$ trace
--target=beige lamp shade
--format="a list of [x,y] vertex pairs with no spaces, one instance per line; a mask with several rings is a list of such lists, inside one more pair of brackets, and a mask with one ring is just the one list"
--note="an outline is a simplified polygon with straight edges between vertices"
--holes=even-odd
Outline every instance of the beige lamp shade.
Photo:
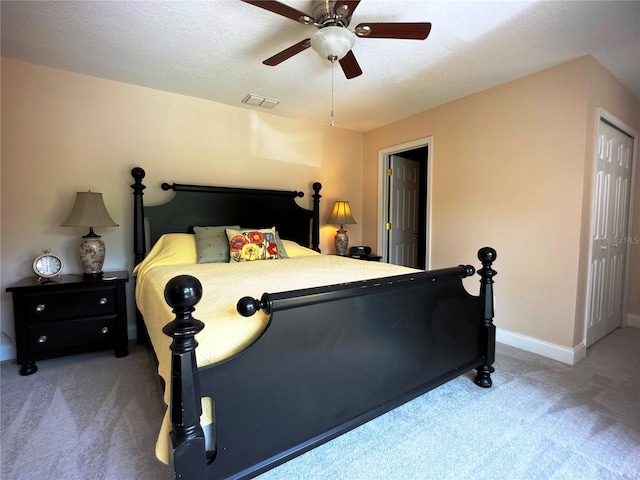
[[348,201],[336,201],[334,205],[333,209],[326,223],[333,224],[338,224],[342,225],[347,224],[356,224],[356,222],[352,216],[350,206]]
[[61,225],[65,227],[109,227],[118,226],[108,213],[101,193],[88,191],[89,192],[77,192],[75,203],[71,212],[68,217]]
[[102,193],[92,192],[77,192],[75,203],[69,216],[61,225],[64,227],[89,227],[89,233],[83,237],[79,247],[80,258],[84,271],[85,277],[94,278],[101,278],[103,274],[102,269],[106,255],[106,250],[104,242],[99,235],[95,234],[93,230],[94,227],[109,227],[118,226],[110,216],[103,201]]
[[348,249],[348,236],[346,231],[343,227],[344,224],[357,224],[351,213],[350,206],[348,201],[336,201],[333,209],[327,221],[330,224],[340,224],[340,229],[336,231],[335,242],[336,253],[339,255],[346,256]]

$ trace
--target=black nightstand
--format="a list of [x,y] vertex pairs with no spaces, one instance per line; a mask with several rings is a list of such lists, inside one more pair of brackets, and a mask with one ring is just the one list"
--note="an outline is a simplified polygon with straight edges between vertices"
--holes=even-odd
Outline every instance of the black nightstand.
[[27,277],[5,290],[13,295],[14,318],[16,337],[17,363],[22,365],[20,369],[20,375],[29,375],[38,371],[34,361],[98,349],[114,348],[116,357],[128,356],[127,315],[125,285],[128,280],[128,271],[105,272],[103,279],[87,279],[82,275],[64,275],[57,280],[39,284],[37,277]]
[[372,255],[374,254],[371,254],[367,255],[355,255],[352,256],[347,254],[348,258],[363,260],[366,261],[379,261],[382,257],[383,256]]

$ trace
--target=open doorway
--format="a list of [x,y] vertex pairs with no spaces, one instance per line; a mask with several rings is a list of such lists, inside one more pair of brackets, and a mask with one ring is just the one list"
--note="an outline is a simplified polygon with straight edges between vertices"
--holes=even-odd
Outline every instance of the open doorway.
[[390,263],[428,270],[430,263],[430,208],[432,153],[432,136],[381,150],[379,154],[380,173],[379,178],[379,217],[378,221],[379,231],[378,243],[383,261]]

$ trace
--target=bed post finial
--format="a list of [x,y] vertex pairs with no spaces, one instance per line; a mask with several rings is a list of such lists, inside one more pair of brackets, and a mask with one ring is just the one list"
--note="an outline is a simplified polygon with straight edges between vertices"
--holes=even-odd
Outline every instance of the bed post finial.
[[492,269],[492,263],[497,259],[497,252],[492,247],[484,247],[479,250],[478,255],[478,259],[482,262],[483,268],[477,272],[481,277],[480,297],[483,302],[483,316],[481,332],[481,353],[484,359],[484,363],[476,369],[477,373],[475,383],[480,386],[486,388],[491,387],[492,383],[490,374],[496,371],[492,365],[495,360],[495,345],[496,329],[493,323],[494,312],[493,277],[497,275],[496,271]]
[[[163,333],[172,337],[171,386],[171,394],[170,417],[172,425],[171,438],[173,449],[173,461],[176,478],[206,478],[207,455],[203,430],[200,423],[200,417],[202,413],[199,376],[197,370],[195,349],[198,346],[194,336],[204,328],[204,323],[192,317],[192,313],[202,296],[202,285],[197,278],[187,275],[181,275],[171,279],[167,284],[164,291],[164,298],[177,317],[163,328]],[[189,476],[185,476],[182,472],[189,472]]]
[[268,293],[264,293],[260,299],[256,299],[252,297],[247,296],[240,299],[237,303],[236,309],[241,315],[245,317],[249,317],[253,315],[257,312],[261,310],[268,314],[271,314],[272,302],[270,298]]
[[315,182],[313,185],[314,194],[312,195],[313,201],[313,217],[312,240],[312,249],[318,252],[321,252],[319,245],[320,241],[319,239],[320,221],[320,198],[322,197],[319,193],[322,187],[321,183]]

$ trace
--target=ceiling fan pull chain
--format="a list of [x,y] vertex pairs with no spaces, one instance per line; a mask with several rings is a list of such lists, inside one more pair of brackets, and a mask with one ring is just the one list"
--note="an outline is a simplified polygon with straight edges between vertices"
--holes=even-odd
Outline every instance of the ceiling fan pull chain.
[[333,128],[335,126],[334,109],[334,79],[335,63],[335,59],[331,60],[332,66],[332,74],[331,95],[331,117],[330,124]]

